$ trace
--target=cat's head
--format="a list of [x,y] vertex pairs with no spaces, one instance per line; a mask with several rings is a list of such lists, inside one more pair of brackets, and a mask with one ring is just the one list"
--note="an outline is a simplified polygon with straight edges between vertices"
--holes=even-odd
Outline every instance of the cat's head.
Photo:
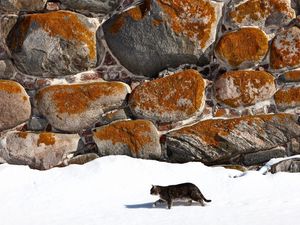
[[150,194],[153,195],[159,195],[160,190],[159,186],[155,185],[152,185],[152,187],[150,191]]

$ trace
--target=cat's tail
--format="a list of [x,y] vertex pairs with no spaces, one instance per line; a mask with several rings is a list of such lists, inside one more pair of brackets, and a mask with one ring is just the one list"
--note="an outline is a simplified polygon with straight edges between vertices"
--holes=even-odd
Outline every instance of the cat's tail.
[[212,201],[207,199],[201,194],[202,195],[202,199],[206,202],[210,202]]

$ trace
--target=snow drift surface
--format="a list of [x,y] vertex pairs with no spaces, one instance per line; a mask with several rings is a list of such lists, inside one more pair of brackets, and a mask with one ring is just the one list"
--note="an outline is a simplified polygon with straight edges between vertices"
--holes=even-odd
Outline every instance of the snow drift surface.
[[[237,178],[232,177],[241,175],[240,171],[207,167],[200,163],[171,164],[154,161],[137,159],[121,156],[111,156],[98,159],[82,166],[74,165],[63,168],[56,168],[46,171],[32,170],[24,166],[0,165],[0,193],[1,197],[0,212],[0,225],[7,225],[106,225],[120,225],[124,224],[133,225],[163,225],[167,224],[178,225],[188,224],[207,225],[267,225],[298,224],[300,219],[300,174],[293,174],[283,173],[263,175],[258,172],[249,172]],[[175,184],[184,182],[192,182],[198,186],[206,198],[213,200],[203,208],[197,203],[187,207],[184,203],[175,203],[171,210],[167,210],[164,205],[156,208],[152,208],[152,203],[159,198],[150,195],[151,184],[166,185]]]

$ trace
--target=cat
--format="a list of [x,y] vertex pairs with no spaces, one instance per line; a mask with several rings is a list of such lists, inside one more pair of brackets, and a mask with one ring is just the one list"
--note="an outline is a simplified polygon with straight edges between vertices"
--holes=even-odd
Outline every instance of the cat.
[[203,206],[204,206],[204,202],[203,201],[207,202],[211,202],[211,200],[207,200],[200,191],[198,187],[195,185],[191,183],[183,183],[181,184],[165,186],[152,185],[150,192],[151,195],[159,195],[160,199],[156,201],[153,205],[154,207],[159,203],[167,202],[168,209],[170,209],[174,200],[188,200],[189,204],[193,204],[192,203],[193,200],[198,202]]

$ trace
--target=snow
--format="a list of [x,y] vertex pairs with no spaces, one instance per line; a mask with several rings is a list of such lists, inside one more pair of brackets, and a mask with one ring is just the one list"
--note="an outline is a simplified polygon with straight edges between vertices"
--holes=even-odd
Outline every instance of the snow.
[[[124,225],[161,225],[165,224],[180,225],[188,224],[207,225],[266,225],[299,224],[300,215],[299,211],[300,205],[300,174],[282,173],[264,175],[260,172],[248,172],[244,174],[240,171],[227,169],[220,167],[207,167],[200,163],[172,164],[148,160],[136,159],[123,156],[110,156],[100,158],[84,165],[73,165],[63,168],[56,168],[45,171],[32,170],[25,166],[20,166],[4,164],[0,165],[0,193],[1,197],[0,212],[0,225],[7,225]],[[183,182],[191,182],[197,185],[205,197],[213,201],[202,208],[197,202],[191,206],[187,206],[183,203],[174,204],[171,210],[166,209],[165,204],[153,209],[152,204],[158,197],[150,195],[151,184],[164,185],[176,184]]]

